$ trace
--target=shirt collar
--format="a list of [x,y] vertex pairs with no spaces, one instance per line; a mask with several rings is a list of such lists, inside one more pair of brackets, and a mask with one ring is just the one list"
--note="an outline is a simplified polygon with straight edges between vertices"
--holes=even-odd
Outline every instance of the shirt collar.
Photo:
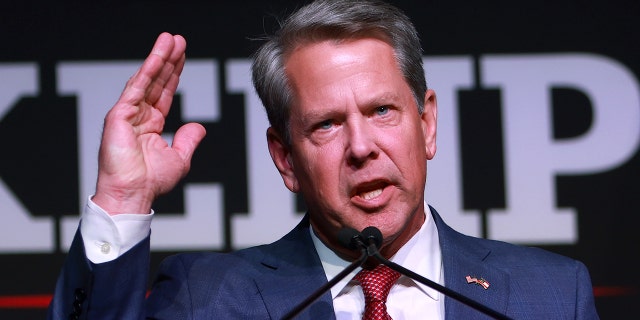
[[[441,252],[438,239],[438,232],[433,218],[428,210],[429,207],[425,204],[426,216],[425,221],[418,232],[402,247],[398,251],[390,260],[431,280],[442,285],[442,261]],[[332,279],[348,266],[351,262],[341,258],[325,245],[315,234],[311,226],[310,234],[328,280]],[[404,281],[410,285],[415,285],[421,289],[425,294],[435,300],[439,300],[439,293],[435,290],[421,283],[407,277],[401,277],[400,281]],[[361,269],[357,268],[335,285],[331,290],[332,298],[337,297],[344,288],[349,284],[351,280]]]

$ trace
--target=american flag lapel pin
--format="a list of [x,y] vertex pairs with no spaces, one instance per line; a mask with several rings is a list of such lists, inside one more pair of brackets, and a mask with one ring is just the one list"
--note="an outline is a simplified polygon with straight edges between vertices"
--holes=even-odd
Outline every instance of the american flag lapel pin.
[[474,283],[484,288],[485,290],[489,288],[490,285],[489,282],[482,278],[471,277],[470,275],[467,275],[466,278],[468,284],[470,284]]

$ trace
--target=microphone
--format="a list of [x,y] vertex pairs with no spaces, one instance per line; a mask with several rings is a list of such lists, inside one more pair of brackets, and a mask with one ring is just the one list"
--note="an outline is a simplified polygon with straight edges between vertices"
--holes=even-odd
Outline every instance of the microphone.
[[292,310],[285,315],[282,319],[292,319],[318,299],[321,296],[329,290],[354,270],[362,265],[370,255],[367,252],[366,246],[363,241],[362,236],[358,231],[352,228],[343,228],[338,233],[338,240],[341,245],[349,249],[356,250],[361,248],[361,255],[358,259],[354,261],[336,276],[314,292]]
[[508,320],[512,320],[511,318],[461,294],[428,279],[385,258],[379,253],[378,249],[383,239],[382,234],[378,228],[370,226],[362,230],[362,238],[364,238],[367,244],[363,243],[361,245],[362,249],[367,251],[368,256],[373,256],[383,264],[400,273],[411,278],[452,298],[496,319]]

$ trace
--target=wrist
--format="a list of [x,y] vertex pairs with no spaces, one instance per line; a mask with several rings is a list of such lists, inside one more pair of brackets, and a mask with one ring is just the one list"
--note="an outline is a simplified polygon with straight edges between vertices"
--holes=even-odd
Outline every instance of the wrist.
[[108,191],[98,188],[95,195],[91,199],[92,201],[110,215],[125,214],[150,214],[153,200],[153,197],[146,196],[139,193],[119,191]]

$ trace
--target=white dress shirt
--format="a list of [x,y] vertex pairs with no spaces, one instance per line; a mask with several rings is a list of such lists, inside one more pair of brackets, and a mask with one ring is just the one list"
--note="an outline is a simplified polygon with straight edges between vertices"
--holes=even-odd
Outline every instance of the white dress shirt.
[[[387,302],[387,311],[394,320],[411,319],[444,319],[444,297],[441,293],[406,276],[401,276],[397,282],[391,289]],[[441,252],[438,239],[438,233],[431,214],[427,211],[425,222],[421,228],[390,260],[418,274],[439,284],[444,286]],[[364,295],[357,281],[351,280],[361,268],[358,268],[333,287],[331,291],[337,320],[352,319],[361,319],[364,308]],[[328,280],[333,278],[351,263],[340,258],[331,250],[311,231],[313,241],[320,258]]]

